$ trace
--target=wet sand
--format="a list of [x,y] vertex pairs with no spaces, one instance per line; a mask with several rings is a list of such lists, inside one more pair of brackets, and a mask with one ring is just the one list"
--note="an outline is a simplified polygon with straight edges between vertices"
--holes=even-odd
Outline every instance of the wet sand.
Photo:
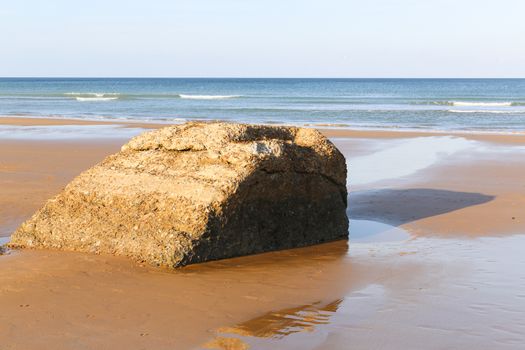
[[[123,258],[48,251],[14,251],[0,258],[0,343],[7,349],[104,349],[117,348],[140,349],[246,349],[347,349],[349,345],[356,349],[444,348],[519,349],[525,341],[525,259],[520,247],[525,246],[525,227],[523,212],[525,193],[522,138],[517,136],[470,135],[468,144],[459,143],[458,149],[442,151],[442,144],[451,143],[447,138],[431,139],[435,160],[402,176],[390,171],[386,163],[401,164],[407,156],[416,164],[420,155],[406,153],[402,146],[409,138],[423,143],[437,135],[389,134],[327,130],[348,158],[350,177],[376,180],[350,186],[349,213],[351,220],[350,243],[343,241],[317,246],[208,263],[173,271],[140,266]],[[0,236],[6,236],[48,198],[55,194],[77,174],[118,149],[124,140],[85,141],[42,141],[13,140],[0,142]],[[368,164],[367,159],[385,166],[360,174],[351,164]],[[385,149],[399,149],[382,162],[378,154]],[[389,229],[407,233],[394,235]]]
[[85,125],[114,125],[126,127],[136,127],[148,129],[149,128],[155,128],[169,125],[170,124],[152,123],[125,121],[92,120],[90,120],[59,118],[42,118],[18,116],[0,116],[0,125],[23,126],[50,126]]
[[[388,179],[369,184],[351,186],[349,217],[353,219],[373,220],[404,228],[417,236],[464,237],[495,236],[525,233],[525,216],[523,210],[525,202],[525,185],[522,179],[525,172],[525,164],[523,160],[525,150],[523,146],[481,142],[476,141],[464,149],[444,157],[427,167],[407,176]],[[417,162],[410,154],[400,154],[400,158],[408,157],[411,161]],[[347,158],[351,168],[354,157],[350,155]],[[398,164],[399,159],[390,159],[394,164]],[[388,160],[373,159],[378,163]],[[365,142],[378,143],[375,140]]]
[[[0,310],[0,338],[3,344],[12,344],[13,348],[36,349],[52,345],[52,349],[112,349],[119,348],[186,349],[198,346],[213,336],[213,329],[263,314],[268,310],[288,307],[298,302],[306,303],[335,299],[349,288],[346,283],[330,283],[330,290],[326,289],[325,281],[354,280],[359,285],[368,268],[348,265],[345,257],[346,249],[345,241],[322,246],[304,249],[298,252],[289,251],[218,262],[172,271],[137,266],[128,260],[112,257],[70,253],[34,251],[15,252],[0,259]],[[387,271],[377,271],[385,276]]]

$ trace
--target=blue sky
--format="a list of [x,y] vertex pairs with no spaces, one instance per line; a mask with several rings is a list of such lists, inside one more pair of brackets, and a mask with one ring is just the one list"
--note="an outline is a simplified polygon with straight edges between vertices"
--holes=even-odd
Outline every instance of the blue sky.
[[525,0],[359,0],[139,0],[40,1],[32,0],[16,1],[0,0],[0,76],[137,76],[174,77],[178,76],[257,77],[525,77]]

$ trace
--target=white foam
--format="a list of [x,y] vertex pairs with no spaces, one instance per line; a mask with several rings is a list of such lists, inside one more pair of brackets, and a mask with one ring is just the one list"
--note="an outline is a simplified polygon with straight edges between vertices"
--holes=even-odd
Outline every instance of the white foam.
[[90,92],[67,92],[69,93],[64,93],[64,95],[77,96],[81,97],[82,96],[92,96],[96,97],[113,96],[117,96],[121,94],[119,93],[108,93]]
[[241,97],[240,95],[193,95],[181,94],[178,96],[182,99],[186,99],[205,100],[212,100],[225,99],[229,99]]
[[512,106],[512,102],[475,102],[453,101],[448,103],[452,104],[450,105],[461,107],[508,107]]
[[440,159],[475,146],[477,142],[460,137],[446,136],[432,136],[430,137],[420,137],[399,141],[392,146],[391,143],[385,143],[389,148],[364,156],[349,159],[349,182],[352,186],[367,184],[390,179],[399,178],[413,174],[434,164]]
[[116,100],[119,98],[117,97],[76,97],[76,100],[81,102],[100,101],[107,101]]
[[510,110],[505,110],[507,111],[499,110],[449,110],[446,112],[455,113],[470,113],[468,114],[477,113],[496,114],[514,114],[519,112],[520,111]]

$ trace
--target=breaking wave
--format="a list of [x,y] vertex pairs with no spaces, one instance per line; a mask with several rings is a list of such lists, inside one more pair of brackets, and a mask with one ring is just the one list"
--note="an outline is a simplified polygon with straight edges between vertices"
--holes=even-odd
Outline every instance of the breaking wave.
[[73,96],[89,96],[98,97],[113,96],[117,96],[121,94],[119,93],[108,93],[90,92],[66,92],[68,93],[64,93],[64,95]]
[[108,101],[115,100],[119,99],[119,93],[108,93],[88,92],[70,92],[63,94],[65,95],[74,97],[77,101],[83,102],[96,101]]

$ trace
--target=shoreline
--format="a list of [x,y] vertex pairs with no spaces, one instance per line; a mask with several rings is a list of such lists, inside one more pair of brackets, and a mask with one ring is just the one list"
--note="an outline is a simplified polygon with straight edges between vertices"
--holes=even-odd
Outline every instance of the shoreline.
[[[467,139],[509,144],[525,144],[525,131],[516,131],[512,132],[498,131],[435,130],[397,129],[372,129],[345,127],[330,127],[325,124],[306,124],[301,127],[314,128],[319,130],[329,137],[376,138],[400,138],[415,137],[444,136],[463,137]],[[104,120],[73,118],[38,117],[18,116],[0,116],[0,125],[19,126],[62,126],[73,125],[77,126],[88,125],[96,125],[119,126],[126,128],[134,128],[153,129],[181,123],[165,121],[167,122],[154,121],[150,122],[141,120]],[[277,126],[295,126],[290,124],[274,125],[276,124],[267,124]],[[204,120],[188,120],[188,122],[194,121],[196,122],[200,121],[207,122]]]

